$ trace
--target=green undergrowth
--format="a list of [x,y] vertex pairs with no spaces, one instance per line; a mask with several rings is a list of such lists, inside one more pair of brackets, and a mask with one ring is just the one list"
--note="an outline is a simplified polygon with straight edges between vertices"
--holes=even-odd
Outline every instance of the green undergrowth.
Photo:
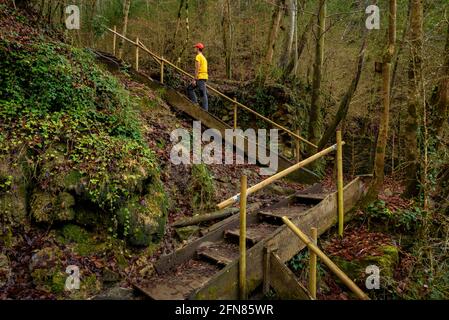
[[215,188],[213,178],[211,173],[205,164],[192,165],[190,185],[189,183],[188,192],[192,195],[191,204],[192,208],[195,213],[203,213],[210,210],[214,207],[215,194]]
[[387,231],[399,233],[406,233],[415,232],[421,228],[425,220],[427,213],[417,206],[409,208],[393,211],[388,208],[383,200],[377,200],[369,205],[366,210],[365,215],[356,217],[360,220],[368,220],[368,225],[372,224],[378,228],[380,227]]
[[0,233],[5,233],[6,228],[21,224],[29,215],[34,222],[45,224],[72,222],[82,225],[104,226],[116,236],[123,236],[135,245],[146,245],[159,239],[163,233],[167,212],[167,197],[163,190],[157,160],[153,152],[144,141],[142,131],[143,124],[139,118],[136,98],[132,97],[116,79],[97,66],[91,53],[62,43],[43,38],[22,43],[21,38],[1,37],[0,43],[0,219],[3,227]]

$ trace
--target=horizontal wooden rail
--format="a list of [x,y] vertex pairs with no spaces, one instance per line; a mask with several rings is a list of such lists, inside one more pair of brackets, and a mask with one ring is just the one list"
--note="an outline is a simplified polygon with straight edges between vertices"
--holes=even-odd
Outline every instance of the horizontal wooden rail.
[[343,272],[340,268],[317,247],[312,240],[297,227],[285,216],[281,218],[285,224],[306,244],[309,249],[314,252],[338,278],[359,298],[363,300],[370,300],[368,296]]
[[139,40],[139,42],[138,42],[140,46],[140,48],[141,48],[153,58],[156,62],[160,64],[162,63],[161,59],[158,59],[156,55],[154,53],[150,53],[152,52]]
[[[253,114],[275,127],[284,131],[296,139],[301,141],[318,150],[318,146],[307,140],[295,133],[281,125],[275,122],[264,116],[252,109],[238,102],[224,94],[207,84],[206,83],[207,88],[224,99]],[[193,79],[196,79],[193,75],[180,68],[171,62],[149,50],[141,41],[135,42],[128,38],[109,28],[107,28],[108,31],[116,35],[134,45],[139,47],[154,58],[161,64],[163,63],[173,68],[179,72]]]
[[[280,179],[301,168],[328,154],[336,150],[337,146],[336,144],[323,150],[304,160],[282,171],[277,173],[263,181],[247,189],[247,194],[248,196],[253,193],[264,188],[275,181]],[[230,206],[239,201],[240,194],[238,194],[218,204],[217,206],[220,210]]]

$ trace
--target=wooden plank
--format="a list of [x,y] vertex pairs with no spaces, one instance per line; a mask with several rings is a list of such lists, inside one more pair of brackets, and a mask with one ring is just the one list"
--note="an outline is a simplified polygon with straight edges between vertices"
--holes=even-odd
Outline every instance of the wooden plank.
[[265,246],[264,249],[264,264],[263,269],[264,267],[263,274],[263,294],[266,295],[269,293],[270,289],[270,259],[271,253],[276,249]]
[[[238,227],[239,223],[239,213],[233,216],[228,218],[229,219],[228,223],[222,225],[213,231],[210,232],[204,236],[196,240],[184,247],[175,251],[172,253],[161,257],[154,265],[157,272],[160,273],[165,272],[190,259],[195,255],[198,248],[206,243],[219,241],[223,238],[224,232],[226,229]],[[248,223],[252,223],[256,222],[258,218],[256,214],[248,214],[247,219]]]
[[198,254],[200,257],[204,257],[209,260],[219,265],[225,266],[230,263],[235,259],[239,258],[239,248],[237,245],[225,242],[218,242],[220,243],[215,243],[208,246],[205,246],[198,249]]
[[[280,248],[277,253],[281,262],[285,263],[306,246],[292,234],[286,225],[280,227],[273,233],[271,237],[259,242],[254,246],[248,250],[247,265],[248,288],[249,292],[255,290],[262,282],[263,277],[264,253],[264,247],[267,246]],[[238,259],[224,268],[213,277],[201,288],[192,293],[188,299],[238,299]],[[317,227],[319,235],[335,224],[337,220],[337,203],[336,192],[325,198],[321,203],[307,211],[304,215],[292,220],[297,225],[301,227],[304,231],[310,232],[310,227]],[[369,178],[358,177],[350,183],[344,188],[345,202],[345,208],[348,213],[363,195],[366,191]]]
[[[236,216],[231,216],[221,221],[216,223],[209,227],[201,230],[200,232],[202,236],[206,235],[206,234],[215,230],[227,224],[236,219]],[[254,202],[256,203],[252,203],[247,206],[247,212],[250,213],[257,211],[261,207],[261,203],[259,202]]]
[[230,216],[240,211],[238,210],[240,209],[231,207],[232,208],[227,208],[222,210],[216,211],[210,213],[204,214],[199,214],[192,217],[183,218],[175,221],[172,225],[174,227],[182,227],[199,224],[200,223],[209,221],[214,220],[222,219]]
[[[264,237],[263,235],[255,234],[254,232],[250,232],[250,230],[249,229],[247,233],[246,240],[247,244],[251,246],[263,239]],[[235,229],[231,230],[226,230],[225,233],[225,238],[226,238],[234,242],[238,242],[239,241],[240,233],[240,229]]]
[[313,206],[301,205],[292,205],[288,207],[272,209],[271,211],[262,211],[259,213],[261,220],[271,223],[279,225],[283,224],[282,220],[282,216],[286,216],[292,219],[301,215],[305,214]]
[[317,194],[305,194],[297,193],[293,195],[294,199],[298,202],[309,204],[316,204],[323,200],[327,195],[328,194],[321,194],[323,193]]
[[141,292],[150,298],[154,300],[184,300],[189,293],[192,289],[188,287],[181,285],[171,286],[163,284],[156,287],[152,287],[148,288],[147,287],[134,284],[134,286],[137,290]]
[[293,273],[280,259],[275,253],[271,253],[269,258],[270,262],[270,278],[269,283],[276,293],[279,298],[283,300],[311,300],[312,298],[305,287],[298,281]]
[[[262,240],[271,234],[278,227],[272,224],[262,223],[258,223],[256,224],[250,225],[247,227],[246,234],[247,241],[251,246],[258,242]],[[225,231],[225,237],[229,238],[237,242],[240,236],[240,231],[239,227],[234,229],[228,230]]]

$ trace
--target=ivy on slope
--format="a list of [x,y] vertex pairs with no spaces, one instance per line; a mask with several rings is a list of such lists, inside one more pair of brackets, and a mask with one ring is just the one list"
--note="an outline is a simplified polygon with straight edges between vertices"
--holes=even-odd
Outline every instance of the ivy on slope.
[[159,170],[155,156],[143,141],[139,119],[134,107],[134,103],[127,91],[112,77],[95,65],[93,57],[88,51],[74,48],[59,42],[52,42],[42,38],[24,43],[10,37],[0,37],[0,201],[0,222],[16,223],[26,216],[28,207],[34,220],[38,222],[49,223],[74,220],[83,224],[98,224],[102,217],[109,217],[117,231],[140,245],[145,245],[162,235],[166,212],[166,198],[159,179]]

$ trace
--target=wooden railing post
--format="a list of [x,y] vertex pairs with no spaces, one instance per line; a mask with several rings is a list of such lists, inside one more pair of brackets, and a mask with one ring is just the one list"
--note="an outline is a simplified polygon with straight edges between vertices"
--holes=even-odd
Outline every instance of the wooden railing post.
[[239,270],[239,287],[240,299],[245,300],[247,299],[247,292],[246,269],[246,217],[247,183],[247,177],[242,175],[241,180],[240,205],[240,228],[239,247],[240,251]]
[[139,39],[137,36],[136,40],[136,44],[135,61],[135,67],[136,71],[139,71]]
[[263,280],[263,294],[266,295],[269,293],[270,289],[270,260],[272,251],[272,247],[266,246],[264,248],[264,261]]
[[161,84],[164,84],[164,58],[162,55],[161,59],[160,70],[160,80]]
[[297,227],[285,216],[281,218],[285,224],[295,233],[308,248],[314,252],[317,256],[340,280],[359,298],[363,300],[369,300],[369,298],[346,274],[328,257],[311,241],[309,237],[305,234]]
[[343,237],[344,225],[344,207],[343,184],[343,149],[342,136],[341,131],[337,131],[337,187],[338,193],[337,197],[338,201],[338,233],[340,237]]
[[237,99],[235,97],[234,99],[235,103],[234,104],[234,130],[237,129],[237,106],[238,108],[236,101],[237,103]]
[[[295,137],[296,145],[296,162],[300,162],[301,161],[300,146],[300,140],[296,138]],[[301,130],[297,129],[296,133],[299,137],[300,132],[300,131]]]
[[117,41],[115,40],[117,40],[116,31],[117,33],[116,29],[117,30],[116,26],[114,26],[113,41],[113,55],[116,56],[116,45]]
[[[317,284],[317,257],[315,253],[309,248],[309,291],[314,300],[315,298],[316,300]],[[311,229],[311,237],[315,245],[317,245],[317,228],[313,227]]]

